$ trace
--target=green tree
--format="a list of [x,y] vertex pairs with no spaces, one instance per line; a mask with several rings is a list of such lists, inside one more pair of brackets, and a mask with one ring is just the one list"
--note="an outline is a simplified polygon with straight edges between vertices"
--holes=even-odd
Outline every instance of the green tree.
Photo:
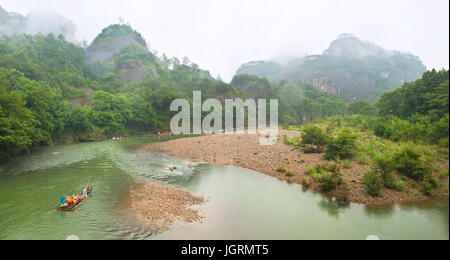
[[353,131],[349,129],[344,129],[339,133],[337,137],[329,141],[326,147],[326,154],[325,158],[329,160],[333,160],[337,158],[343,160],[347,159],[351,159],[354,157],[356,149],[356,140],[357,138]]
[[94,101],[92,105],[95,110],[93,114],[94,121],[99,127],[103,128],[105,134],[110,135],[125,134],[126,130],[126,126],[127,122],[131,119],[132,115],[128,101],[125,97],[121,95],[117,96],[103,91],[100,91],[94,94]]
[[304,147],[305,152],[310,152],[319,153],[323,152],[324,147],[328,141],[329,138],[321,128],[315,125],[307,125],[309,126],[305,126],[302,130],[301,146]]
[[385,93],[378,102],[377,106],[381,115],[394,115],[403,118],[407,118],[415,114],[420,114],[425,115],[433,112],[441,115],[449,113],[449,70],[442,70],[438,72],[435,69],[424,73],[421,79],[411,83],[406,83],[400,88],[394,91]]
[[34,119],[30,110],[25,106],[25,102],[20,94],[14,91],[8,91],[5,86],[0,84],[0,160],[11,156],[23,151],[27,151],[32,144],[32,136]]
[[351,115],[358,114],[370,116],[375,116],[377,113],[377,108],[364,101],[356,101],[358,102],[351,103],[349,106],[349,112]]
[[382,178],[375,172],[369,172],[364,175],[362,183],[366,186],[366,190],[367,194],[368,194],[375,197],[381,195],[382,187],[383,189],[384,185]]
[[80,105],[77,105],[73,110],[70,117],[70,126],[73,132],[76,133],[85,133],[91,131],[93,127],[92,120],[93,122],[93,112],[92,108],[88,107],[84,107]]

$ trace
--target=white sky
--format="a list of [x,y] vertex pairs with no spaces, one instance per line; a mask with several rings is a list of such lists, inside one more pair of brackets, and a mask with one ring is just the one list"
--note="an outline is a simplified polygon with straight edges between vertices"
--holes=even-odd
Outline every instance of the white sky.
[[0,6],[10,12],[14,11],[24,15],[33,10],[43,10],[56,12],[73,21],[77,27],[77,36],[79,40],[92,41],[102,28],[119,21],[119,16],[128,22],[146,38],[150,48],[166,54],[170,57],[188,57],[203,68],[210,70],[213,76],[219,75],[228,82],[242,63],[254,60],[268,59],[272,57],[284,55],[319,54],[328,47],[332,40],[342,33],[352,33],[361,38],[378,44],[388,49],[410,52],[420,57],[428,68],[449,68],[449,0],[277,0],[176,0],[125,0],[0,0]]

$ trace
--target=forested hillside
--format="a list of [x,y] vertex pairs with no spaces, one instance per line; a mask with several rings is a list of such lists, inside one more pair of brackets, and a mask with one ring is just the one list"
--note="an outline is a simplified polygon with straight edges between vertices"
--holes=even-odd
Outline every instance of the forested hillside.
[[313,55],[298,59],[294,59],[286,63],[281,64],[271,61],[249,62],[240,67],[236,74],[249,74],[267,78],[273,82],[277,82],[281,80],[292,81],[298,81],[313,85],[319,90],[346,98],[350,102],[364,100],[373,103],[385,92],[399,87],[405,82],[411,82],[419,78],[426,69],[418,57],[410,54],[386,50],[372,43],[364,41],[352,35],[344,34],[331,43],[330,47],[320,55]]
[[243,74],[234,76],[232,83],[242,94],[246,98],[250,98],[257,99],[261,98],[268,99],[279,99],[279,119],[280,123],[289,124],[302,124],[318,118],[335,115],[344,115],[348,108],[349,104],[342,98],[319,90],[312,85],[299,82],[290,82],[284,81],[276,83],[271,83],[265,78],[259,78],[253,75]]
[[87,50],[69,42],[62,36],[46,35],[23,35],[1,36],[0,41],[0,124],[0,158],[6,158],[23,151],[27,151],[34,145],[45,145],[62,142],[93,141],[116,135],[126,135],[130,133],[167,130],[172,114],[168,109],[173,99],[182,98],[192,100],[192,90],[202,90],[203,98],[214,97],[222,99],[239,96],[238,92],[232,85],[214,79],[186,58],[181,62],[177,59],[160,59],[147,50],[143,39],[126,42],[117,50],[99,61],[112,64],[109,71],[99,73],[90,61],[94,46],[100,52],[108,48],[107,43],[121,37],[130,32],[134,35],[140,35],[127,25],[114,25],[105,29]]

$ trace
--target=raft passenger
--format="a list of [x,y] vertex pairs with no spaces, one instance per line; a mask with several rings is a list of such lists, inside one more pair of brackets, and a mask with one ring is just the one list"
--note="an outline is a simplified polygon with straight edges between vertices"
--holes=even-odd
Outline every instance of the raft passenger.
[[61,198],[61,207],[63,207],[67,206],[66,200],[66,196],[63,194]]

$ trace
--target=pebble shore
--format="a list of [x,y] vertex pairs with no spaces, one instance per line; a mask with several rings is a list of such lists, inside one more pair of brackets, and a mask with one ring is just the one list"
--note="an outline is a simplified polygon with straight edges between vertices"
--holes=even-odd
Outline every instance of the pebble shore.
[[[310,184],[307,188],[318,191],[320,184],[315,182],[312,178],[305,173],[308,167],[328,162],[323,159],[323,154],[304,154],[299,150],[283,143],[283,135],[290,137],[300,136],[300,132],[279,130],[280,140],[275,145],[263,146],[258,142],[264,136],[248,134],[219,134],[185,138],[150,144],[140,149],[158,152],[163,152],[193,162],[202,162],[220,166],[232,165],[256,171],[290,183],[302,184],[304,177],[309,178]],[[430,199],[423,195],[414,187],[406,185],[404,191],[397,191],[384,188],[380,197],[373,197],[366,194],[365,187],[361,182],[363,175],[370,170],[370,166],[352,162],[352,169],[340,169],[347,188],[344,190],[338,189],[326,194],[332,197],[339,197],[344,191],[347,195],[350,203],[370,205],[382,205],[386,204],[416,202]],[[275,170],[282,165],[287,170],[292,170],[295,175],[290,177]],[[445,188],[432,195],[448,196],[448,181]]]
[[154,230],[161,231],[168,230],[175,221],[192,222],[201,222],[202,218],[199,214],[198,210],[192,208],[192,206],[200,204],[204,202],[204,199],[193,195],[187,191],[177,188],[157,183],[149,182],[144,182],[140,183],[137,183],[125,199],[127,206],[126,208],[130,211],[133,216],[142,221],[150,228]]

